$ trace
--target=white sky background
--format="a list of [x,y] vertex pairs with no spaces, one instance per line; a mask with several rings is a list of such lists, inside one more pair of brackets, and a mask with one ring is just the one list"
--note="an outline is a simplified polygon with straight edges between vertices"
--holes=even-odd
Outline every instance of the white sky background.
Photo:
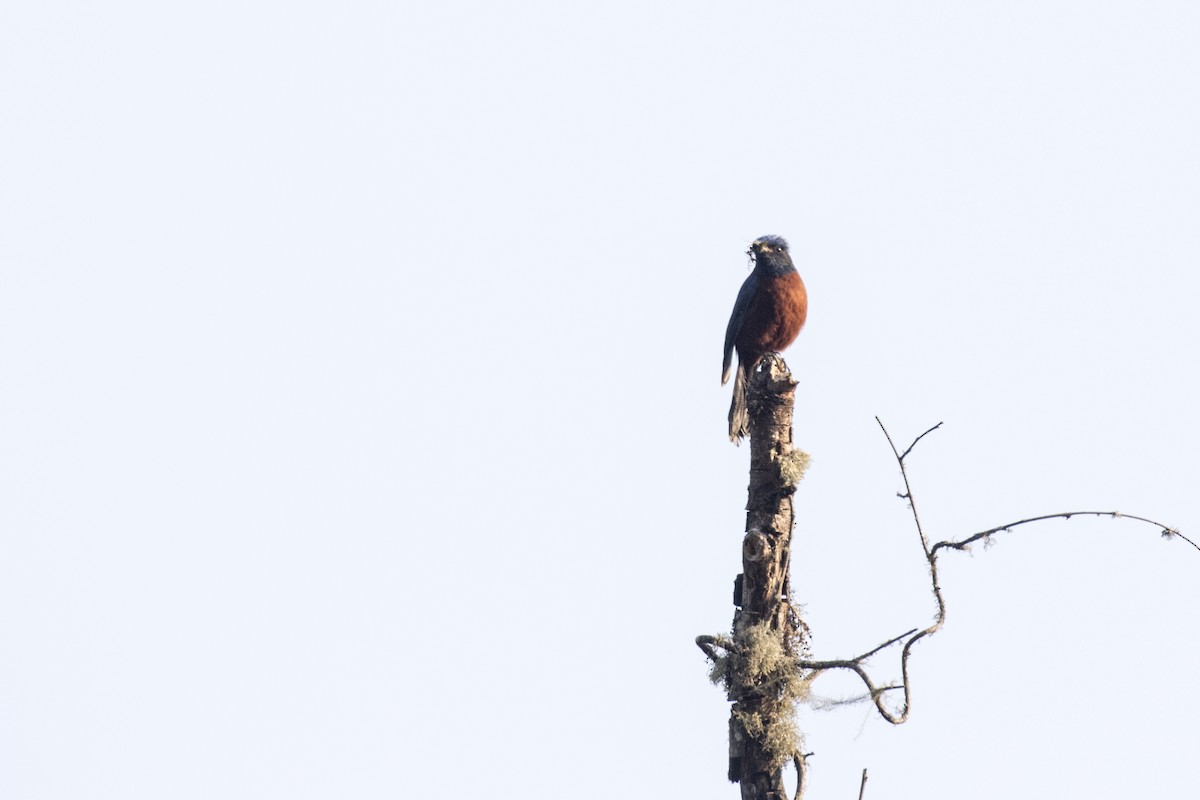
[[[417,798],[484,792],[497,797],[737,797],[725,778],[727,706],[692,638],[729,629],[749,454],[724,439],[729,390],[718,386],[719,349],[754,236],[784,234],[811,292],[810,322],[787,358],[801,382],[795,435],[814,463],[799,491],[794,578],[821,657],[848,657],[929,619],[934,609],[894,463],[872,415],[905,441],[944,419],[911,459],[911,473],[930,534],[941,539],[1042,512],[1119,508],[1200,533],[1196,296],[1200,293],[1200,7],[1186,2],[1005,2],[355,4],[7,2],[0,10],[0,790],[4,798]],[[989,550],[943,558],[948,627],[913,654],[914,719],[895,729],[864,707],[801,714],[813,759],[810,798],[856,798],[860,769],[871,769],[867,798],[1182,797],[1197,793],[1200,553],[1130,522],[1076,519],[1010,533]],[[815,686],[827,698],[854,693],[854,683],[832,678]],[[892,651],[872,662],[882,677],[896,672]]]

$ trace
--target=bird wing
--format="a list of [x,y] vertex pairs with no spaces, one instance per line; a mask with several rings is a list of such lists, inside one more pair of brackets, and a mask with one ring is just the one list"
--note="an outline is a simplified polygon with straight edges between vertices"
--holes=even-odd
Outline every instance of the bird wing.
[[736,340],[746,320],[752,300],[757,290],[757,276],[753,271],[745,280],[738,294],[727,328],[724,347],[724,354],[722,372],[722,386],[728,381],[732,372],[732,358]]

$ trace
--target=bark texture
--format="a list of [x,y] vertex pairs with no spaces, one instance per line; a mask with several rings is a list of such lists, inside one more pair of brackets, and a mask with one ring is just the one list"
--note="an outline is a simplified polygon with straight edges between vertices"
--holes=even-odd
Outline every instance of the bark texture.
[[729,779],[740,783],[742,800],[784,800],[783,765],[801,757],[799,735],[795,728],[794,707],[804,688],[798,662],[807,652],[807,630],[792,601],[790,578],[791,539],[794,521],[793,496],[809,457],[793,447],[792,423],[796,384],[781,357],[767,356],[762,369],[750,374],[748,397],[751,440],[751,458],[746,527],[742,548],[743,570],[735,584],[733,635],[730,662],[725,680],[731,707]]

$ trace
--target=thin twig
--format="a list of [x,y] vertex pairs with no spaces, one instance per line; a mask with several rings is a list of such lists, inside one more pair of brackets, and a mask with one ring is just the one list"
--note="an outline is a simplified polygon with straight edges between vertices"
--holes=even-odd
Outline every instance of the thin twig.
[[[848,697],[837,698],[819,697],[810,693],[806,700],[806,704],[818,711],[827,711],[837,708],[856,705],[869,701],[873,702],[873,697],[869,694],[865,694]],[[880,693],[902,689],[902,686],[894,684],[877,688],[876,691]]]
[[900,641],[911,634],[915,633],[918,629],[914,628],[892,639],[887,641],[855,659],[857,661],[863,661],[882,650]]
[[864,796],[866,783],[868,778],[867,774],[867,770],[868,769],[864,768],[862,774],[862,778],[860,786],[860,791],[858,800],[863,800]]
[[[918,436],[899,457],[900,461],[904,459],[926,435],[940,428],[944,424],[941,421]],[[880,418],[876,417],[878,423]],[[881,421],[879,426],[883,427]]]
[[1178,537],[1200,551],[1200,545],[1191,539],[1181,534],[1178,530],[1144,517],[1124,514],[1118,511],[1075,511],[1042,515],[998,526],[971,535],[961,540],[951,541],[941,541],[934,545],[931,552],[935,554],[941,549],[965,550],[974,542],[1021,525],[1057,518],[1069,519],[1073,516],[1095,516],[1128,519],[1149,524],[1161,530],[1161,535],[1167,538]]

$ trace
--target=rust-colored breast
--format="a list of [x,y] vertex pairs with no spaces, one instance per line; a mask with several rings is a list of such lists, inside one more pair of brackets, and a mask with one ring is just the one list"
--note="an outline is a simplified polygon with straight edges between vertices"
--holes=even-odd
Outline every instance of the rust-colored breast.
[[745,323],[736,341],[739,360],[749,366],[767,352],[779,352],[786,348],[794,341],[805,322],[807,311],[807,293],[803,282],[797,273],[790,272],[782,276],[776,277],[764,276],[751,303]]

